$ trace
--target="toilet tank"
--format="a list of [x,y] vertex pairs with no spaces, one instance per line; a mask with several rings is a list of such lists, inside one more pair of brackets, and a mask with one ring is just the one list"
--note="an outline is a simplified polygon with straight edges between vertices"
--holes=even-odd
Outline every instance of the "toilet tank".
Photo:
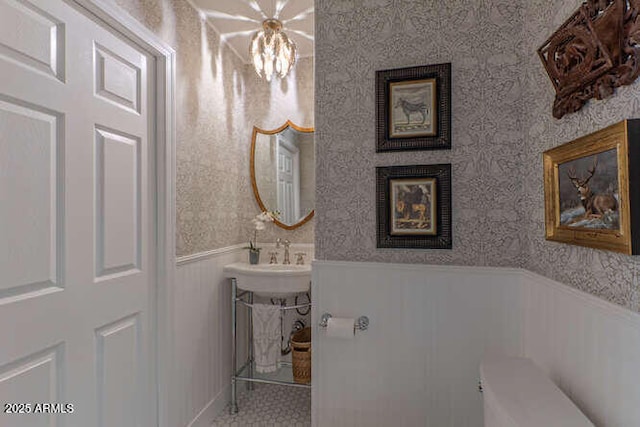
[[483,362],[480,368],[480,373],[484,404],[484,427],[594,427],[590,421],[560,389],[530,360],[525,358],[502,358]]

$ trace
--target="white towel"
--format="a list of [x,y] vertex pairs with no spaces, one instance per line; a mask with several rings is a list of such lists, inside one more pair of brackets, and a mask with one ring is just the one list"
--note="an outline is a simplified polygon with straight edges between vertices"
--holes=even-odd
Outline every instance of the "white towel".
[[265,373],[277,371],[277,359],[280,352],[280,332],[281,327],[280,306],[263,304],[253,304],[252,313],[254,355],[257,373]]

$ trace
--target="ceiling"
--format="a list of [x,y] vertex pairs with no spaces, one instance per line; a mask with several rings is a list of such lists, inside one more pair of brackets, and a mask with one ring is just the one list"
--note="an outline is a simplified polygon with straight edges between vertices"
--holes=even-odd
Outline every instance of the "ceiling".
[[191,0],[201,11],[218,31],[231,48],[246,62],[250,62],[248,51],[251,36],[262,27],[262,21],[272,17],[279,19],[283,24],[283,30],[296,44],[298,51],[298,57],[304,57],[313,56],[314,24],[314,0]]

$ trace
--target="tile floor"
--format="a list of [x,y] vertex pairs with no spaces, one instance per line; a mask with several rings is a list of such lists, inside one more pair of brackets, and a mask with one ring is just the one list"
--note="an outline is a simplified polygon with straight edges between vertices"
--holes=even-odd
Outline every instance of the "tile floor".
[[253,391],[248,391],[244,384],[240,383],[238,390],[238,399],[239,413],[230,416],[228,407],[214,420],[213,427],[311,427],[311,396],[310,389],[257,383]]

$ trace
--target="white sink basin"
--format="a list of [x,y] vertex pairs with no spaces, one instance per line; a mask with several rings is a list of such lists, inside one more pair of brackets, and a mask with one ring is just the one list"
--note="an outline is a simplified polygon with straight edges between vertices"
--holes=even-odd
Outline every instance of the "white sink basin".
[[224,273],[226,278],[236,278],[238,288],[256,293],[263,296],[278,297],[283,297],[294,293],[307,292],[310,290],[311,271],[311,265],[258,264],[254,265],[246,263],[234,263],[224,267]]

